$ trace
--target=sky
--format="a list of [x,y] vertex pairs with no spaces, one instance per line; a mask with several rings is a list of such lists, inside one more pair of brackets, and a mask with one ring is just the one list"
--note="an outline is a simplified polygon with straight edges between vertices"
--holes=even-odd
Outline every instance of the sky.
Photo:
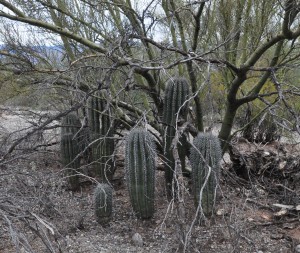
[[[38,44],[49,45],[54,45],[60,43],[60,36],[46,35],[40,32],[39,28],[30,27],[29,25],[14,21],[2,18],[3,22],[0,22],[0,45],[5,43],[4,35],[6,37],[9,33],[13,37],[18,38],[22,44],[26,44],[37,43],[37,41],[33,41],[34,36],[39,40]],[[133,8],[137,10],[141,14],[143,10],[147,7],[150,2],[152,2],[148,10],[151,12],[155,11],[157,13],[162,11],[161,7],[156,5],[161,1],[157,0],[152,1],[150,0],[133,0],[132,2]],[[160,30],[160,32],[156,31],[160,28],[156,27],[152,27],[156,35],[155,40],[162,40],[164,36]],[[7,8],[0,5],[0,11],[11,12]],[[31,31],[27,31],[29,27]],[[146,24],[148,23],[146,18]],[[150,24],[150,19],[148,19],[148,20]]]

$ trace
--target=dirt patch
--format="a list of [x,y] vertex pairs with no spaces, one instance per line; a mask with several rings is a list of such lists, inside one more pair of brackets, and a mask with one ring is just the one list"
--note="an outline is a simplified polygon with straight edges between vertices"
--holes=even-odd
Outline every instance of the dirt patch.
[[[65,181],[62,176],[58,153],[41,152],[14,161],[13,164],[4,166],[0,183],[2,189],[0,207],[2,215],[0,251],[4,253],[16,252],[16,246],[13,242],[19,241],[20,250],[28,249],[22,236],[27,238],[28,243],[34,252],[47,252],[47,248],[52,248],[52,252],[177,252],[178,244],[178,228],[174,206],[166,198],[164,188],[164,175],[162,171],[157,171],[156,194],[156,211],[154,217],[149,220],[140,220],[136,218],[131,208],[122,166],[117,169],[113,184],[114,209],[112,221],[105,227],[98,224],[94,216],[93,198],[94,182],[86,177],[82,177],[81,190],[74,193],[67,190]],[[204,225],[197,224],[193,226],[187,252],[259,252],[292,252],[299,229],[296,225],[299,221],[295,220],[300,214],[292,211],[278,218],[274,215],[278,210],[272,204],[278,200],[266,192],[259,192],[259,185],[252,185],[251,189],[234,186],[226,181],[228,171],[224,166],[216,210],[217,214]],[[185,228],[189,229],[194,218],[195,209],[192,197],[187,189],[185,202],[187,221]],[[142,246],[136,246],[131,238],[135,233],[139,233],[143,241]],[[8,208],[8,204],[13,198],[16,206]],[[285,227],[286,223],[295,226],[292,230]],[[5,218],[4,213],[11,223],[11,228]],[[31,227],[39,229],[34,231]]]
[[[67,185],[61,165],[58,146],[54,146],[50,149],[45,147],[30,152],[25,149],[15,152],[0,164],[1,173],[0,182],[0,252],[6,253],[19,252],[58,252],[83,252],[87,253],[102,252],[156,252],[176,252],[180,244],[178,235],[179,229],[176,204],[168,201],[165,192],[164,172],[158,169],[156,175],[155,203],[156,211],[154,217],[149,220],[141,220],[137,219],[131,208],[124,173],[124,149],[120,148],[116,155],[117,170],[112,182],[113,190],[113,216],[111,222],[105,226],[98,224],[94,216],[93,194],[96,183],[94,179],[86,175],[81,177],[81,186],[79,191],[73,193],[67,189]],[[279,208],[273,204],[289,204],[284,202],[293,190],[293,203],[299,203],[299,184],[289,185],[289,181],[285,181],[274,191],[270,191],[270,187],[273,182],[270,176],[264,185],[260,180],[243,181],[231,172],[228,156],[222,167],[220,183],[218,187],[219,193],[216,205],[216,214],[205,222],[193,224],[196,210],[191,192],[189,179],[185,179],[186,190],[184,197],[185,217],[184,230],[190,232],[187,245],[186,252],[216,253],[239,252],[247,253],[262,252],[281,252],[286,253],[293,252],[299,241],[299,210]],[[132,238],[137,232],[141,237],[143,242],[137,245]],[[245,146],[245,152],[253,149]],[[88,175],[88,168],[83,172]],[[251,179],[256,179],[254,173]]]

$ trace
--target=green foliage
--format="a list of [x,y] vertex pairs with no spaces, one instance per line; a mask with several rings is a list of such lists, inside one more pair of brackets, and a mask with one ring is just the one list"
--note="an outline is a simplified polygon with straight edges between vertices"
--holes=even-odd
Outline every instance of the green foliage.
[[[190,94],[189,85],[186,79],[182,78],[174,78],[169,81],[166,88],[165,93],[164,101],[163,118],[163,123],[165,124],[164,137],[165,144],[164,145],[165,150],[164,153],[166,159],[165,172],[165,176],[167,192],[168,197],[172,197],[172,185],[173,175],[175,163],[171,147],[172,141],[175,135],[176,127],[179,123],[187,120],[188,110],[188,104],[187,100]],[[185,171],[185,158],[188,147],[186,139],[187,137],[183,136],[179,141],[178,150],[181,161],[182,170]]]
[[94,164],[95,171],[102,181],[111,181],[114,173],[114,168],[112,156],[114,151],[113,129],[111,119],[110,108],[106,100],[107,91],[100,91],[90,98],[88,102],[88,117],[89,125],[91,133],[91,139],[93,142],[92,149],[92,153]]
[[201,204],[202,210],[205,215],[209,215],[212,213],[215,199],[216,195],[216,190],[219,172],[219,163],[222,156],[222,152],[220,142],[218,138],[210,133],[199,133],[193,142],[194,145],[191,149],[190,160],[192,168],[193,192],[196,206],[198,206],[200,201],[200,196],[202,193]]
[[134,210],[138,217],[143,218],[151,218],[154,213],[154,201],[155,179],[155,170],[156,152],[153,138],[146,130],[137,128],[131,131],[128,136],[126,141],[125,160],[125,166],[127,179],[127,183],[129,191],[132,206]]
[[226,106],[226,96],[223,95],[226,94],[226,80],[223,75],[221,71],[213,71],[210,77],[210,81],[209,85],[204,86],[200,94],[200,98],[202,102],[203,112],[208,116],[209,116],[213,113],[214,114],[214,118],[222,116]]
[[68,177],[69,186],[71,190],[77,190],[79,187],[79,178],[76,171],[80,166],[80,161],[78,157],[77,157],[80,152],[80,150],[77,133],[80,128],[80,122],[76,115],[72,114],[68,114],[62,119],[61,136],[61,150],[62,162],[63,166],[67,168],[66,173],[67,179]]
[[95,190],[94,194],[95,214],[96,218],[98,222],[99,223],[103,225],[109,222],[111,218],[112,214],[112,188],[109,184],[103,183],[99,184],[98,184]]

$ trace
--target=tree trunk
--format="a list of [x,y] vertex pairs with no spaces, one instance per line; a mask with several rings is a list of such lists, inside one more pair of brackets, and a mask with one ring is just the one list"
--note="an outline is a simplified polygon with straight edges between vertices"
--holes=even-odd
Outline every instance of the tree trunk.
[[221,142],[221,146],[224,153],[228,147],[228,143],[229,145],[231,131],[233,126],[234,120],[236,113],[238,107],[229,103],[228,103],[226,107],[226,111],[225,114],[219,135],[219,138]]

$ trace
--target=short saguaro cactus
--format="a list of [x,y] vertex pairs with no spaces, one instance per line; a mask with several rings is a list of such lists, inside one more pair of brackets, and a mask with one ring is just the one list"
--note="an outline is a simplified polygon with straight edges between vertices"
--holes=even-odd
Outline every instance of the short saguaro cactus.
[[109,184],[103,183],[101,183],[97,185],[97,186],[94,193],[95,215],[98,222],[99,223],[103,225],[107,224],[110,220],[112,216],[112,188]]
[[131,203],[134,211],[138,217],[146,219],[152,217],[154,213],[154,201],[155,179],[155,171],[156,151],[153,138],[145,129],[138,128],[131,131],[128,136],[126,141],[125,160],[125,165],[127,181]]
[[219,175],[219,171],[220,161],[222,157],[222,152],[220,142],[218,138],[210,133],[199,133],[193,142],[194,145],[191,149],[190,160],[192,168],[193,194],[194,194],[195,204],[198,207],[199,204],[201,204],[202,210],[205,215],[209,215],[212,214],[216,196],[217,188],[217,184]]

